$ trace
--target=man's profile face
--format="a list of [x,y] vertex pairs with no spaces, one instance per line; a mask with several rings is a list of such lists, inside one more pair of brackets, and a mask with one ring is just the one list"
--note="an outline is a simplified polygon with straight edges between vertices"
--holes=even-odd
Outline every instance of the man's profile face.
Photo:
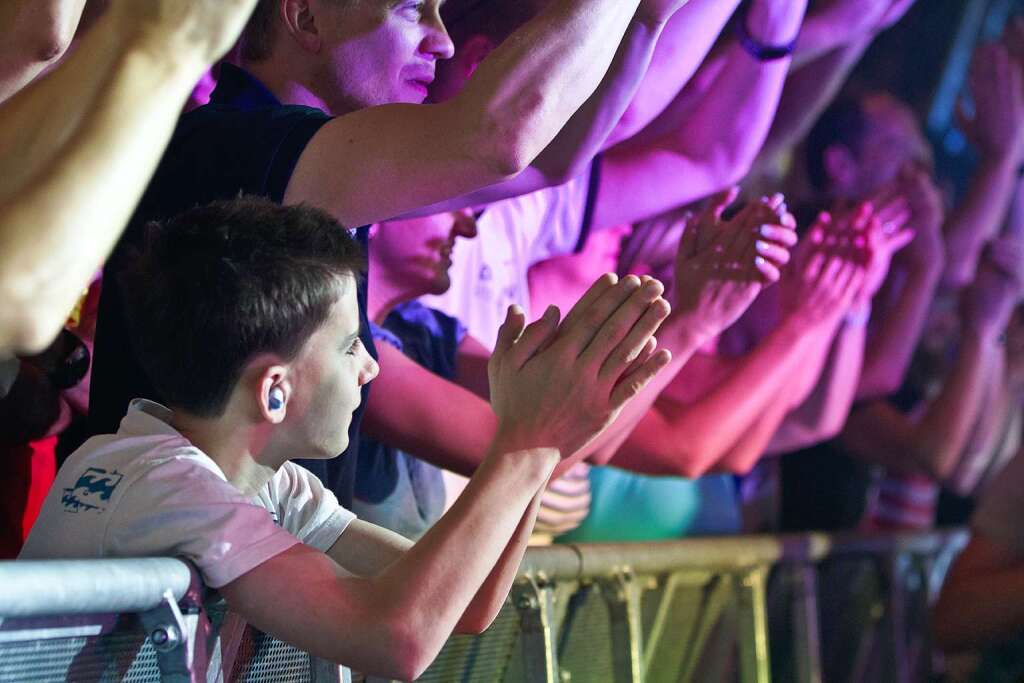
[[423,103],[435,77],[437,61],[451,58],[454,48],[441,20],[439,10],[442,0],[351,0],[339,3],[335,0],[317,0],[318,26],[322,37],[325,60],[315,77],[332,114],[339,115],[370,106],[393,103]]
[[352,415],[361,402],[361,387],[376,377],[379,368],[359,339],[360,324],[355,279],[350,276],[343,279],[339,287],[340,294],[327,321],[311,337],[291,364],[291,382],[294,392],[287,402],[287,414],[282,425],[289,433],[289,445],[297,450],[295,457],[330,458],[342,452],[348,447],[348,431]]
[[424,294],[444,294],[449,288],[451,283],[449,273],[452,262],[452,255],[458,238],[474,238],[477,233],[476,221],[469,209],[421,218],[389,222],[379,226],[375,231],[371,246],[375,266],[388,278],[406,290]]

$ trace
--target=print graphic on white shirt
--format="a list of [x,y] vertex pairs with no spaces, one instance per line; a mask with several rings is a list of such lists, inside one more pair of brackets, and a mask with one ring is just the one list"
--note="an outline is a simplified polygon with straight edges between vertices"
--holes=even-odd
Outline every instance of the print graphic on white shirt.
[[117,487],[123,479],[123,475],[114,470],[109,472],[101,468],[89,467],[79,478],[73,487],[64,489],[62,503],[65,512],[76,513],[83,511],[93,511],[101,515],[106,509],[106,504],[110,499]]

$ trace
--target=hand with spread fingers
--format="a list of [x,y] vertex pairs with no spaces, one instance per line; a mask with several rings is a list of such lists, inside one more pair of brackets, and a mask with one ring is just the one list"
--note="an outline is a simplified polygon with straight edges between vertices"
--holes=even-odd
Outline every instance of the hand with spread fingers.
[[551,306],[540,319],[527,327],[522,310],[511,306],[489,363],[491,402],[499,421],[499,433],[521,447],[556,447],[565,459],[591,442],[614,420],[626,403],[644,388],[671,359],[669,351],[657,350],[654,335],[672,309],[663,297],[664,287],[658,280],[628,276],[619,280],[613,275],[601,276],[559,325],[559,310]]
[[849,311],[858,295],[862,292],[867,275],[867,257],[863,240],[858,247],[857,241],[843,230],[836,230],[831,215],[822,213],[803,242],[793,263],[785,273],[785,309],[787,316],[809,329],[821,324],[836,321]]
[[969,70],[968,83],[974,102],[974,116],[969,118],[961,105],[958,109],[958,123],[969,140],[985,158],[999,158],[1006,154],[1015,163],[1019,163],[1024,153],[1024,65],[1012,57],[1009,47],[1001,43],[988,43],[977,48]]
[[781,269],[790,261],[790,251],[797,243],[796,224],[781,195],[749,203],[730,220],[723,220],[722,215],[735,200],[737,192],[734,188],[713,198],[705,211],[690,223],[683,235],[677,255],[672,299],[675,311],[673,318],[701,341],[711,338],[730,326],[746,311],[763,289],[779,280]]

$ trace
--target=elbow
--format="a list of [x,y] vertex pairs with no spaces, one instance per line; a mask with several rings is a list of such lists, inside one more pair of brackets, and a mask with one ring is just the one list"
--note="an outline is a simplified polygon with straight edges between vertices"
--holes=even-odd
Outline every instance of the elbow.
[[414,627],[407,622],[401,622],[392,628],[389,660],[390,664],[389,671],[380,673],[387,677],[405,681],[414,681],[421,677],[433,661],[437,654],[431,646],[425,642],[425,631],[416,632]]
[[[517,176],[527,169],[541,153],[558,130],[552,130],[550,135],[544,135],[549,127],[543,123],[546,118],[543,114],[548,107],[543,97],[537,93],[532,98],[527,94],[514,104],[504,103],[494,106],[486,112],[475,128],[477,132],[471,136],[471,148],[477,154],[484,169],[498,180],[504,180]],[[572,169],[567,166],[563,171],[568,174]]]
[[54,17],[49,22],[45,30],[32,37],[27,54],[31,54],[33,59],[37,64],[44,65],[52,64],[62,58],[69,48],[71,43],[74,31],[72,26],[64,24],[69,22],[60,22]]

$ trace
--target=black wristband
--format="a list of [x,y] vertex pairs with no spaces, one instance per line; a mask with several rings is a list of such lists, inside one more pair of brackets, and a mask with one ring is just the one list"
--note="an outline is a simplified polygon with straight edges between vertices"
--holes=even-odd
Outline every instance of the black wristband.
[[736,33],[741,45],[747,53],[760,62],[769,62],[790,57],[794,52],[797,42],[798,36],[786,45],[764,45],[751,36],[747,24],[749,13],[745,12],[736,23]]

